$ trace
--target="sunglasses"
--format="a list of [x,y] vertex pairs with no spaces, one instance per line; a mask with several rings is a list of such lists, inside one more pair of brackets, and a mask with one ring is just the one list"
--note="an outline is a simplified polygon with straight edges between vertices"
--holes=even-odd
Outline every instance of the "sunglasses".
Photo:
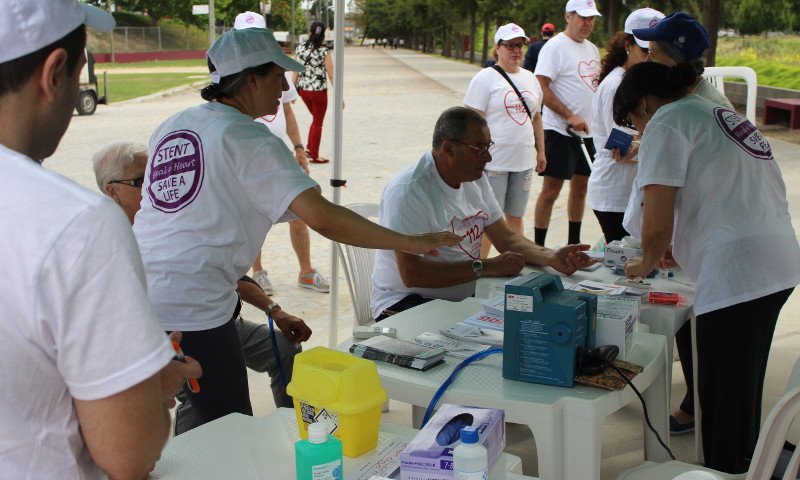
[[144,181],[144,177],[143,177],[132,178],[134,179],[113,180],[108,183],[116,183],[123,184],[134,187],[138,188],[142,187]]

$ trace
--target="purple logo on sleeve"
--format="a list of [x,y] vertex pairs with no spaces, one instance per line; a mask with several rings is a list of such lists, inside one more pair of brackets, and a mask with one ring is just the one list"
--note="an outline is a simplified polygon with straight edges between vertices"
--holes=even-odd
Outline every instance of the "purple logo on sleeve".
[[186,130],[181,130],[170,133],[161,139],[151,155],[150,184],[148,188],[148,193],[154,208],[166,213],[173,213],[179,211],[195,199],[202,185],[204,174],[204,161],[202,143],[198,135],[194,132]]
[[771,148],[768,142],[752,123],[739,113],[718,106],[714,111],[717,123],[724,133],[747,153],[755,158],[763,160],[773,160]]

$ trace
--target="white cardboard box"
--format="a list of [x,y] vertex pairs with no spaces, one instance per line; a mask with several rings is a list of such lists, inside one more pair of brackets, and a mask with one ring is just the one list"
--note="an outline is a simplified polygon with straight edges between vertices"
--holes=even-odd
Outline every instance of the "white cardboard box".
[[631,258],[635,256],[642,256],[642,251],[640,247],[622,246],[620,240],[616,240],[609,243],[605,246],[604,257],[604,265],[612,268],[619,264],[624,264]]
[[595,346],[606,345],[616,345],[619,349],[618,359],[625,360],[630,353],[632,347],[634,333],[638,330],[641,302],[638,297],[632,297],[612,295],[598,295],[596,334]]

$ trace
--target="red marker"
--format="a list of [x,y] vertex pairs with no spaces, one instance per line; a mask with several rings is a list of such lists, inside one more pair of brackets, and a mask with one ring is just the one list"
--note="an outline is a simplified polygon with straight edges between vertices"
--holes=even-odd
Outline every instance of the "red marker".
[[[197,379],[193,378],[186,378],[188,388],[194,393],[200,393],[200,388]],[[173,341],[172,344],[179,362],[187,363],[181,349],[178,343]]]

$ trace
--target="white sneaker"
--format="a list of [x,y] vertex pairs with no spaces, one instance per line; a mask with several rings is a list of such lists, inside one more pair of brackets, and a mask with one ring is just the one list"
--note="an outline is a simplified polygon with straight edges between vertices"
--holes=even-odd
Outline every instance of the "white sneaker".
[[260,271],[254,272],[253,277],[256,282],[264,291],[268,295],[274,295],[274,290],[272,285],[268,277],[268,274],[266,270],[258,270]]
[[308,288],[323,293],[328,293],[330,288],[327,280],[324,276],[314,269],[311,271],[313,272],[306,275],[300,275],[298,278],[298,285],[304,288]]

